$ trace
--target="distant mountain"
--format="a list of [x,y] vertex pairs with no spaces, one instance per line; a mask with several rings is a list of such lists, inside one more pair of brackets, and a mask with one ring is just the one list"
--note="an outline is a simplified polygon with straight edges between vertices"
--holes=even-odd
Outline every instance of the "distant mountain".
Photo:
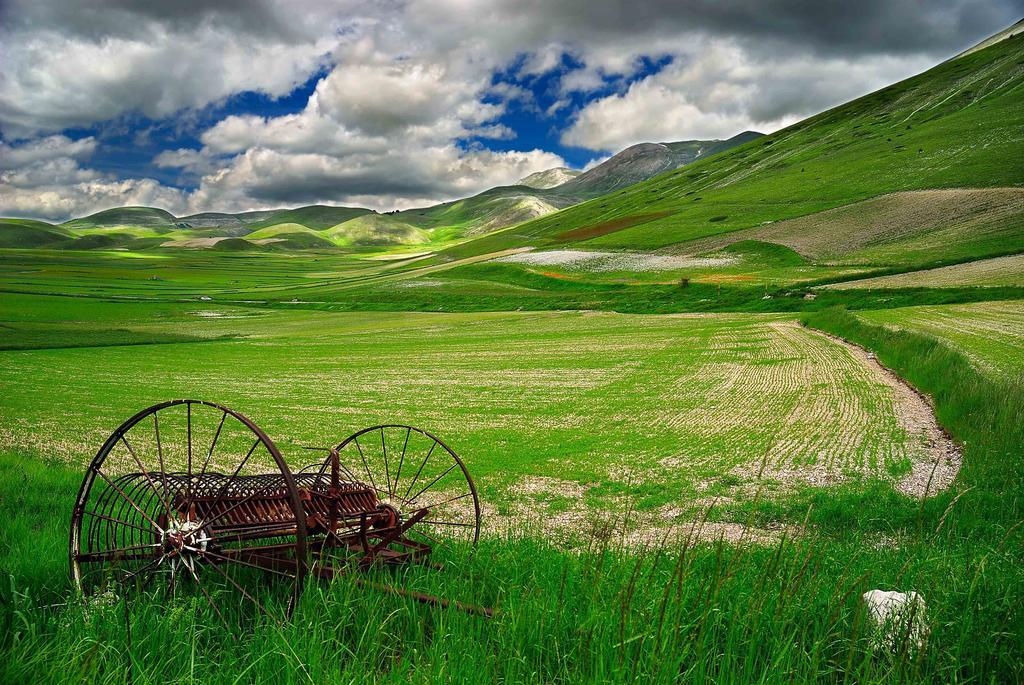
[[565,167],[557,167],[531,174],[517,181],[515,185],[524,186],[536,189],[550,189],[565,183],[580,175],[583,172]]
[[573,204],[578,200],[560,195],[550,190],[536,189],[523,185],[495,187],[471,197],[428,207],[406,210],[396,214],[403,221],[421,228],[446,233],[451,237],[479,235],[487,233],[544,215]]
[[[248,225],[239,215],[213,212],[207,212],[198,214],[181,217],[177,221],[192,228],[218,228],[235,229],[248,227]],[[273,212],[261,212],[260,214],[270,214]]]
[[763,136],[759,132],[746,131],[726,140],[696,140],[662,143],[642,143],[629,147],[602,163],[557,187],[557,193],[582,199],[591,199],[632,185],[698,160],[729,149]]
[[[419,266],[467,258],[514,248],[557,249],[571,244],[599,250],[659,250],[698,255],[742,240],[779,241],[780,246],[818,244],[808,255],[845,255],[860,250],[883,256],[889,266],[911,253],[920,255],[921,263],[996,255],[1024,249],[1024,216],[1013,202],[978,212],[951,226],[938,218],[924,222],[923,211],[935,212],[935,201],[909,191],[944,190],[956,209],[974,189],[1024,188],[1024,32],[1003,31],[1001,39],[914,76],[811,117],[763,137],[745,135],[747,143],[621,189],[596,201],[581,203],[515,228],[448,247]],[[548,193],[565,191],[598,180],[606,191],[617,188],[636,168],[649,175],[671,161],[672,146],[645,145],[632,148]],[[870,220],[871,199],[885,196],[884,209]]]
[[374,212],[370,209],[353,207],[318,205],[311,205],[293,209],[278,210],[250,224],[255,228],[259,228],[287,222],[300,224],[315,230],[323,230],[357,217]]
[[130,206],[105,210],[85,217],[65,222],[63,226],[69,228],[96,228],[122,226],[140,226],[144,227],[173,229],[178,220],[170,213],[159,208]]
[[[761,136],[749,131],[727,140],[646,143],[632,146],[585,173],[562,166],[531,174],[513,185],[493,188],[473,196],[432,206],[382,214],[366,208],[320,205],[238,213],[206,212],[179,217],[159,208],[125,207],[102,211],[61,225],[65,233],[55,233],[45,225],[11,224],[0,238],[0,245],[73,246],[80,249],[129,247],[242,248],[247,240],[254,245],[271,245],[278,249],[301,249],[422,244],[484,234],[521,223],[625,187]],[[225,239],[245,239],[223,244]]]
[[294,209],[279,209],[254,211],[235,214],[208,212],[182,217],[176,220],[180,227],[197,228],[220,228],[231,229],[246,228],[253,230],[284,223],[294,223],[316,230],[321,230],[372,211],[364,208],[341,207],[321,205],[311,205]]

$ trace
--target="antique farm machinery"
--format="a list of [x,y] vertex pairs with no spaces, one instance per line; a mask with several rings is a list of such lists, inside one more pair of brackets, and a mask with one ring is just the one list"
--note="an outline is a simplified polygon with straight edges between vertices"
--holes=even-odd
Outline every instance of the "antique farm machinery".
[[[463,462],[444,442],[425,431],[404,424],[369,427],[328,448],[302,448],[322,451],[325,457],[293,473],[275,443],[247,417],[219,404],[194,400],[174,400],[152,406],[131,417],[108,437],[87,469],[71,519],[69,563],[74,584],[86,595],[117,583],[172,594],[196,587],[222,619],[224,606],[247,607],[268,614],[271,606],[294,608],[308,575],[325,578],[379,564],[425,563],[436,546],[460,542],[475,546],[480,532],[480,506],[476,488]],[[353,575],[355,581],[428,602],[489,614],[489,610],[368,582]]]

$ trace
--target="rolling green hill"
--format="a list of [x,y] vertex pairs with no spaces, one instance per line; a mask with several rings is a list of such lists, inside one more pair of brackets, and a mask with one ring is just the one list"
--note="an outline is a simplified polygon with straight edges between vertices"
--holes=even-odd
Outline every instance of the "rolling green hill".
[[360,208],[327,206],[323,205],[313,205],[292,209],[275,210],[267,216],[254,221],[249,224],[255,229],[286,223],[295,223],[316,230],[326,229],[355,217],[370,213],[370,209]]
[[399,212],[395,215],[399,220],[422,229],[435,229],[435,240],[488,233],[523,222],[573,204],[576,200],[558,194],[556,190],[535,189],[525,186],[502,186],[487,190],[472,197],[423,208],[412,209]]
[[[439,262],[523,246],[542,247],[571,245],[599,249],[686,249],[686,241],[752,228],[858,202],[887,193],[920,189],[1013,187],[1024,185],[1024,58],[1024,36],[1015,36],[813,117],[775,133],[597,199],[449,249],[433,259]],[[938,245],[931,257],[941,258],[945,245]]]
[[0,247],[15,248],[35,248],[51,246],[67,239],[67,233],[61,228],[42,221],[27,219],[1,219],[0,224]]
[[592,199],[619,190],[664,173],[762,137],[759,132],[747,131],[725,140],[694,140],[663,143],[643,143],[631,146],[553,190],[555,194],[574,199]]
[[170,213],[161,209],[149,207],[121,207],[106,210],[81,218],[69,221],[61,225],[68,228],[77,229],[123,226],[139,226],[172,229],[179,221]]
[[430,235],[425,231],[401,220],[394,215],[366,214],[338,224],[325,231],[324,235],[338,245],[345,246],[373,246],[423,244],[430,241]]

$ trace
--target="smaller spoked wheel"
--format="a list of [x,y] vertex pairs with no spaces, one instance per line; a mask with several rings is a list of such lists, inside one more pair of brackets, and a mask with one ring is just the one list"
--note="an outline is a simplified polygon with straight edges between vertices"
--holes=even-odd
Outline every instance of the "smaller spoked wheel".
[[108,588],[117,593],[130,588],[172,597],[189,589],[203,596],[220,619],[228,623],[231,616],[287,614],[299,599],[307,566],[304,512],[294,480],[275,443],[248,418],[221,405],[195,400],[176,400],[148,407],[125,422],[105,441],[85,474],[71,521],[69,564],[74,583],[85,596]]
[[[408,425],[391,424],[370,427],[355,433],[337,445],[339,480],[345,483],[358,483],[368,487],[375,494],[379,507],[393,513],[392,525],[412,524],[401,534],[413,542],[433,550],[440,546],[475,547],[480,535],[481,513],[477,489],[463,461],[447,444],[427,431]],[[312,473],[316,474],[315,490],[327,486],[331,482],[332,456],[328,456],[325,461],[297,476],[301,482]],[[343,535],[356,535],[359,521],[351,519],[344,523]],[[330,545],[319,546],[311,539],[314,559],[332,549]]]

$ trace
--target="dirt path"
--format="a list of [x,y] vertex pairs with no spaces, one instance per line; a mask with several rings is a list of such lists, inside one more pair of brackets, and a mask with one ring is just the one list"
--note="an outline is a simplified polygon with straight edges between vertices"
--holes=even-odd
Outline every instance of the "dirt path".
[[906,495],[918,498],[936,494],[948,488],[952,483],[960,469],[962,461],[962,449],[938,424],[930,398],[919,392],[908,383],[878,361],[874,354],[857,345],[840,338],[815,329],[805,329],[827,338],[843,346],[856,358],[863,362],[878,380],[892,389],[899,418],[911,439],[920,439],[929,458],[913,462],[911,471],[896,484],[896,489]]

